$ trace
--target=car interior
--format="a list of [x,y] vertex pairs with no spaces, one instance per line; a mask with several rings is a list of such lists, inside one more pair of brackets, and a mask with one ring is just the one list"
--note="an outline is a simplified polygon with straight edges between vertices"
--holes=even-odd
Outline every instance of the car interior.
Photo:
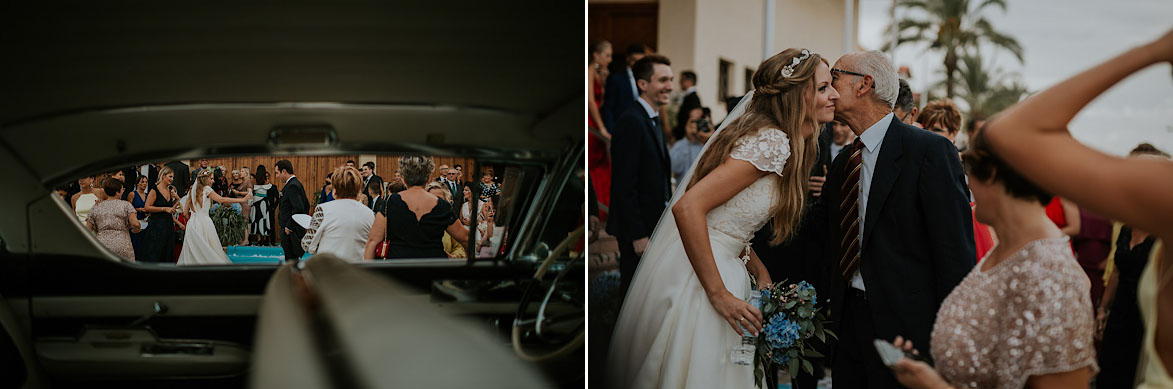
[[[382,3],[318,3],[242,4],[234,1],[187,4],[133,2],[112,4],[27,5],[1,15],[12,61],[1,63],[6,93],[0,95],[0,173],[6,183],[0,202],[0,387],[81,387],[95,384],[125,387],[583,387],[585,355],[584,174],[580,48],[583,28],[581,10],[558,4],[473,4],[454,6]],[[162,161],[273,159],[330,160],[311,169],[324,172],[342,160],[366,155],[389,162],[404,154],[465,161],[470,172],[495,167],[503,187],[489,256],[467,250],[467,257],[364,261],[324,254],[297,261],[277,258],[203,267],[131,262],[104,247],[53,188],[95,174]],[[308,197],[324,183],[305,182]],[[388,167],[378,170],[385,179],[393,173]]]

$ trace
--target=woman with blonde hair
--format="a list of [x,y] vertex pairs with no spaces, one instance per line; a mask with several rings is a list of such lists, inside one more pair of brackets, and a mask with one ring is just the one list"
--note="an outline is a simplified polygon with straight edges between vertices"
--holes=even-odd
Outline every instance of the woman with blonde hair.
[[174,172],[168,167],[164,167],[159,171],[158,180],[155,186],[151,187],[143,210],[148,213],[148,227],[143,237],[146,257],[135,259],[140,262],[151,262],[174,263],[176,236],[174,214],[178,205],[178,199],[170,187],[174,179]]
[[364,255],[364,259],[375,259],[376,248],[385,238],[389,241],[386,259],[413,258],[444,258],[448,256],[442,245],[443,232],[447,232],[463,245],[467,241],[468,233],[458,221],[453,208],[447,201],[429,193],[424,189],[435,169],[435,165],[431,157],[411,155],[399,157],[399,169],[408,188],[390,196],[385,203],[385,209],[377,213],[368,238]]
[[357,262],[362,261],[364,248],[374,220],[374,216],[368,207],[356,199],[362,195],[363,180],[358,170],[345,165],[334,170],[331,176],[334,201],[316,205],[306,233],[301,241],[302,248],[307,252],[315,255],[319,253],[329,253],[345,260]]
[[222,197],[213,190],[214,174],[209,168],[198,173],[195,183],[184,204],[184,210],[191,215],[186,227],[183,246],[178,259],[178,265],[205,265],[232,264],[225,252],[209,213],[213,201],[222,204],[237,204],[244,203],[253,199],[251,193],[242,198],[228,198]]
[[807,50],[791,48],[764,61],[752,77],[753,92],[740,103],[711,138],[692,170],[683,176],[684,187],[674,194],[670,210],[662,215],[637,268],[616,325],[607,365],[608,380],[611,387],[674,387],[751,388],[755,386],[752,366],[734,364],[724,357],[740,342],[742,326],[754,336],[762,329],[761,312],[745,301],[751,292],[751,273],[760,288],[772,283],[764,265],[748,247],[753,234],[773,219],[773,245],[792,237],[804,207],[810,171],[815,162],[819,127],[833,120],[838,93],[831,85],[831,69],[824,58]]

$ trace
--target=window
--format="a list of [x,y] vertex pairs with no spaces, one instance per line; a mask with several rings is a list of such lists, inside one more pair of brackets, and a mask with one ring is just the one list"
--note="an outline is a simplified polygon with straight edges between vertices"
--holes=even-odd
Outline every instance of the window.
[[[473,157],[425,156],[432,169],[419,188],[445,200],[451,209],[418,214],[419,197],[397,196],[392,204],[391,195],[406,190],[409,172],[400,166],[402,154],[375,155],[341,154],[333,155],[260,155],[169,160],[105,170],[61,184],[61,195],[72,215],[111,252],[126,261],[154,265],[280,264],[289,250],[304,252],[303,259],[324,251],[358,263],[368,256],[369,242],[384,241],[373,235],[389,228],[407,241],[416,242],[440,232],[445,238],[433,245],[391,243],[388,256],[399,258],[467,258],[467,250],[472,249],[478,258],[494,258],[506,252],[506,238],[517,226],[541,180],[541,169],[521,166],[508,160],[481,160]],[[299,182],[302,194],[291,203],[282,200],[286,186]],[[285,228],[292,228],[297,247],[286,247],[281,240]],[[281,161],[289,161],[294,175],[276,176]],[[333,173],[353,163],[354,170],[345,178]],[[280,211],[282,204],[293,204],[292,216]],[[460,235],[447,227],[459,224],[465,229]],[[119,199],[117,210],[101,203]],[[441,222],[445,213],[455,221],[451,225]],[[350,202],[325,206],[340,199]],[[340,231],[351,231],[351,235],[339,236]],[[475,224],[475,235],[468,228]]]
[[719,59],[718,90],[718,97],[722,102],[728,99],[730,96],[729,92],[730,88],[730,73],[732,70],[733,64],[730,62],[723,59]]
[[745,77],[744,92],[748,92],[753,89],[753,76],[756,70],[749,68],[745,68]]

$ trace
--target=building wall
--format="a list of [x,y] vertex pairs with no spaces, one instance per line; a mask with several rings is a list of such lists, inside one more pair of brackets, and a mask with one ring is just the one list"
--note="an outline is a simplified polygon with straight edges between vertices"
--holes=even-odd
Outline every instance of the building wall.
[[[719,60],[725,60],[732,64],[729,76],[728,95],[740,95],[749,89],[745,79],[746,69],[754,71],[763,60],[765,0],[662,0],[654,2],[659,4],[657,52],[668,57],[672,62],[672,68],[678,79],[681,72],[691,70],[698,74],[698,90],[702,104],[711,108],[716,121],[723,119],[727,110],[718,92]],[[776,0],[772,54],[791,47],[804,47],[821,54],[831,63],[848,50],[844,46],[845,0]],[[630,3],[642,1],[589,0],[589,4]],[[850,0],[854,9],[853,25],[858,26],[858,0]],[[678,80],[673,86],[679,88]]]
[[[844,34],[845,2],[841,0],[824,0],[820,1],[800,0],[777,0],[776,13],[774,51],[778,52],[793,47],[807,48],[823,56],[832,64],[839,57],[846,53],[844,45]],[[858,0],[852,0],[855,8],[854,23],[858,27]],[[795,17],[795,10],[801,10],[801,17]]]
[[762,58],[764,15],[764,2],[760,0],[696,0],[698,4],[696,71],[698,75],[698,90],[702,103],[712,109],[714,118],[717,122],[725,117],[726,106],[719,99],[718,83],[719,73],[719,60],[732,62],[728,90],[729,95],[742,95],[747,89],[743,74],[746,68],[756,69]]

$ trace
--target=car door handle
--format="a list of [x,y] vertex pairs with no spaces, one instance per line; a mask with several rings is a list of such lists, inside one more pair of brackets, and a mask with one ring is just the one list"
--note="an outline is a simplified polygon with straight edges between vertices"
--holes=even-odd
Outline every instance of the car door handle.
[[200,343],[158,343],[154,344],[145,344],[141,346],[140,355],[144,357],[175,356],[188,356],[213,355],[214,351],[214,346],[210,344]]

